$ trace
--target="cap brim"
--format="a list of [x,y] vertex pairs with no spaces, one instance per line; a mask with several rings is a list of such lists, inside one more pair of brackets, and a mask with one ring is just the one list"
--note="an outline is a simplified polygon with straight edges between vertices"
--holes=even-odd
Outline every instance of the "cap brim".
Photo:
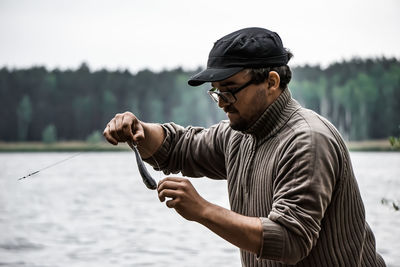
[[188,80],[188,84],[191,86],[198,86],[205,83],[206,82],[212,82],[224,80],[230,77],[244,69],[243,67],[236,67],[234,68],[226,68],[222,69],[212,68],[208,68],[194,75]]

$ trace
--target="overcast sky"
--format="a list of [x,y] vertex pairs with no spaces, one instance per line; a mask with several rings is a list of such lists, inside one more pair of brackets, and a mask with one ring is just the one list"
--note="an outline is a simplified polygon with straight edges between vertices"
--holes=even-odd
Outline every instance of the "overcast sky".
[[216,40],[225,35],[241,28],[254,26],[266,28],[278,32],[282,39],[285,47],[289,48],[295,56],[290,65],[319,64],[325,66],[332,62],[358,57],[400,57],[400,0],[332,0],[328,1],[316,0],[289,1],[215,0],[184,1],[170,0],[111,0],[107,1],[93,0],[0,0],[0,66],[17,67],[29,67],[33,65],[43,65],[49,68],[76,68],[83,62],[87,62],[93,71],[104,67],[110,70],[127,68],[133,72],[146,68],[154,70],[171,69],[179,66],[190,69],[205,65],[209,51]]

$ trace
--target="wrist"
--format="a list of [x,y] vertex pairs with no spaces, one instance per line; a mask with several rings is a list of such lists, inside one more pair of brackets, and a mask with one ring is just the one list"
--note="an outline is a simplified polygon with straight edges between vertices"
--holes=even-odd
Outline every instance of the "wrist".
[[138,122],[143,130],[144,136],[145,137],[137,142],[139,150],[144,158],[148,158],[152,156],[161,146],[165,138],[165,135],[164,130],[160,124],[152,123],[147,123],[140,121],[138,121]]
[[218,208],[218,206],[205,200],[205,202],[203,205],[203,207],[200,213],[199,212],[200,216],[198,222],[206,226],[210,224],[215,216],[216,215],[214,215]]

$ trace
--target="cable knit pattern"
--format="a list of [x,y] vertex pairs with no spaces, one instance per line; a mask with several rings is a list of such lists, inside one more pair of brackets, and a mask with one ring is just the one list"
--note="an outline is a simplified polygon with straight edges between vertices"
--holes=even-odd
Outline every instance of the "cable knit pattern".
[[[241,250],[242,266],[314,266],[318,267],[339,266],[385,266],[383,259],[376,251],[374,236],[365,219],[365,211],[356,180],[354,176],[348,151],[339,133],[328,121],[311,111],[303,108],[292,98],[289,90],[284,90],[280,96],[248,130],[240,132],[231,129],[227,120],[206,129],[195,127],[184,128],[173,123],[162,124],[167,136],[164,143],[154,156],[160,167],[166,174],[180,172],[185,176],[196,177],[206,176],[215,179],[227,179],[230,204],[233,211],[247,216],[260,217],[263,225],[262,247],[258,255]],[[157,167],[153,158],[147,161]]]

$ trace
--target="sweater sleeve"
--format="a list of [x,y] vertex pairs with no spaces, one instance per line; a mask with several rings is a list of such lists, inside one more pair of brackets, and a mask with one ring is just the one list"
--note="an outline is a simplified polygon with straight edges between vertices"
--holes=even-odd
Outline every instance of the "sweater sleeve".
[[262,246],[259,257],[283,262],[287,264],[295,264],[308,255],[318,238],[325,211],[330,203],[339,172],[339,152],[335,140],[323,133],[308,131],[296,133],[287,143],[283,149],[276,166],[276,176],[273,186],[273,200],[272,209],[267,218],[261,218],[263,227]]
[[229,128],[226,123],[222,122],[207,129],[200,127],[194,127],[190,126],[186,128],[173,123],[167,123],[162,125],[166,135],[164,142],[157,152],[150,158],[145,161],[151,164],[156,170],[162,170],[166,175],[181,172],[184,176],[197,177],[201,177],[206,176],[215,179],[226,179],[225,158],[225,145],[229,137]]

